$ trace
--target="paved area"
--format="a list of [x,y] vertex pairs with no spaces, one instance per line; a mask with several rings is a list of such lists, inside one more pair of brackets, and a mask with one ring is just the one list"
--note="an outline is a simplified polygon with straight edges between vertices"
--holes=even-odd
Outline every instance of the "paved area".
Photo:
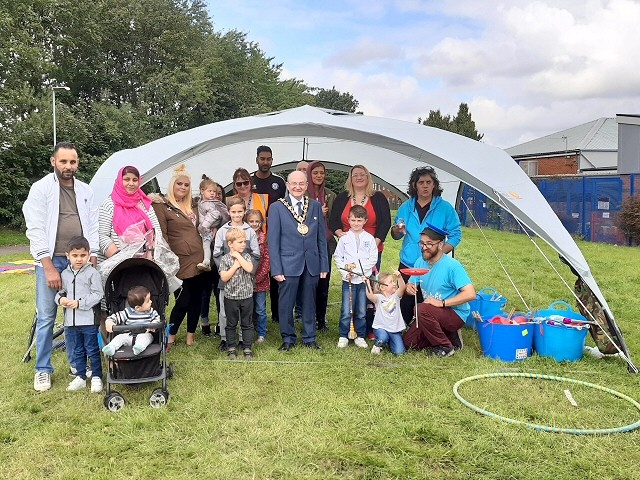
[[6,246],[0,247],[0,255],[6,254],[23,253],[29,254],[29,246],[27,245],[15,245],[13,246]]

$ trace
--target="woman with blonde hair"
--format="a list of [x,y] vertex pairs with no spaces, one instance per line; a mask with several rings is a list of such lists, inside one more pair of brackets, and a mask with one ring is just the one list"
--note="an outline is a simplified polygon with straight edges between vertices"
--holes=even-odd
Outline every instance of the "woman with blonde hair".
[[176,301],[170,315],[171,326],[169,333],[168,350],[175,341],[177,332],[186,314],[187,317],[187,345],[193,344],[199,317],[203,287],[201,272],[196,266],[204,260],[203,242],[197,228],[198,220],[198,212],[193,207],[191,192],[191,178],[183,164],[175,168],[165,196],[154,196],[153,206],[161,228],[162,234],[174,253],[179,257],[180,268],[176,276],[183,281],[181,288],[174,292]]
[[[376,271],[380,271],[382,252],[384,248],[384,242],[391,226],[391,217],[389,204],[387,198],[383,193],[374,190],[374,184],[371,174],[364,165],[356,164],[351,169],[345,183],[345,191],[338,194],[334,202],[329,222],[329,227],[338,238],[346,234],[349,229],[349,213],[352,206],[361,205],[367,210],[368,218],[364,226],[364,230],[373,235],[378,247],[378,260],[376,264]],[[367,336],[370,340],[375,338],[372,328],[374,309],[371,303],[367,308]]]

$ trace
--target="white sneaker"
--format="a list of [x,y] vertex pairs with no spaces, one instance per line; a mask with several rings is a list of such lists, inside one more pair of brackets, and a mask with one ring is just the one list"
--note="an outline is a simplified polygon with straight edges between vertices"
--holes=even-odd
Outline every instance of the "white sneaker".
[[86,380],[81,378],[80,376],[76,376],[74,380],[72,380],[66,389],[68,391],[75,391],[80,390],[86,388]]
[[[74,367],[70,367],[69,371],[69,375],[73,377],[77,376],[77,369]],[[86,376],[87,378],[91,378],[92,376],[92,371],[90,366],[88,365],[87,364],[86,371]]]
[[40,392],[48,390],[51,388],[51,377],[49,373],[45,372],[36,372],[34,378],[34,389]]
[[256,341],[255,343],[260,344],[264,343],[265,339],[265,337],[263,336],[259,336]]
[[103,388],[103,384],[101,378],[99,377],[92,377],[91,380],[91,392],[94,393],[98,393],[102,392]]
[[337,344],[338,348],[345,348],[347,347],[349,342],[347,337],[340,337]]
[[379,355],[382,351],[382,347],[378,346],[379,345],[374,345],[371,350],[371,353],[377,355]]
[[355,345],[360,348],[368,348],[368,344],[366,343],[365,339],[361,337],[357,337],[354,342]]

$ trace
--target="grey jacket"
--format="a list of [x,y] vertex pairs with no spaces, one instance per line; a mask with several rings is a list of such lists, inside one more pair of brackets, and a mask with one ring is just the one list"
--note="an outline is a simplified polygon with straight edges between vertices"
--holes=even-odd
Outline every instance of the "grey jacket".
[[61,297],[66,297],[72,300],[79,300],[78,309],[64,308],[64,326],[82,326],[95,325],[95,320],[93,307],[99,303],[104,294],[100,274],[89,262],[78,271],[74,271],[70,265],[61,273],[62,289],[55,295],[55,301],[59,306]]

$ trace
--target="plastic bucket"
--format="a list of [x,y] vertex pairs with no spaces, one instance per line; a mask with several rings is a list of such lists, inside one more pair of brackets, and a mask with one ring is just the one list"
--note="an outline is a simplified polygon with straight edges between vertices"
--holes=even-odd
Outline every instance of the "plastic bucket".
[[585,317],[579,313],[574,311],[570,305],[563,301],[556,301],[551,304],[548,309],[538,311],[534,313],[535,318],[541,320],[534,326],[533,347],[540,356],[552,357],[558,361],[576,361],[582,358],[588,330],[588,324],[583,328],[572,327],[555,322],[549,323],[547,317],[558,316],[576,321],[586,321]]
[[579,326],[571,326],[552,321],[544,321],[537,324],[535,330],[536,330],[534,347],[537,353],[542,356],[551,357],[560,362],[565,361],[577,361],[581,359],[583,355],[587,334],[589,330],[589,325]]
[[485,356],[507,362],[520,361],[525,359],[531,355],[532,349],[534,324],[529,323],[505,325],[492,323],[485,321],[481,322],[475,321],[483,354]]
[[[541,317],[546,318],[555,315],[561,316],[567,318],[569,318],[573,320],[586,321],[586,318],[578,312],[576,312],[572,309],[571,305],[563,301],[559,300],[550,304],[548,309],[541,310],[534,312],[534,317],[539,318]],[[562,307],[564,308],[557,308]]]
[[475,300],[469,302],[470,308],[470,312],[466,320],[466,325],[472,328],[476,328],[475,321],[471,313],[475,311],[479,312],[482,318],[490,318],[497,315],[501,315],[507,302],[507,299],[498,294],[498,293],[493,287],[483,287],[477,294]]

